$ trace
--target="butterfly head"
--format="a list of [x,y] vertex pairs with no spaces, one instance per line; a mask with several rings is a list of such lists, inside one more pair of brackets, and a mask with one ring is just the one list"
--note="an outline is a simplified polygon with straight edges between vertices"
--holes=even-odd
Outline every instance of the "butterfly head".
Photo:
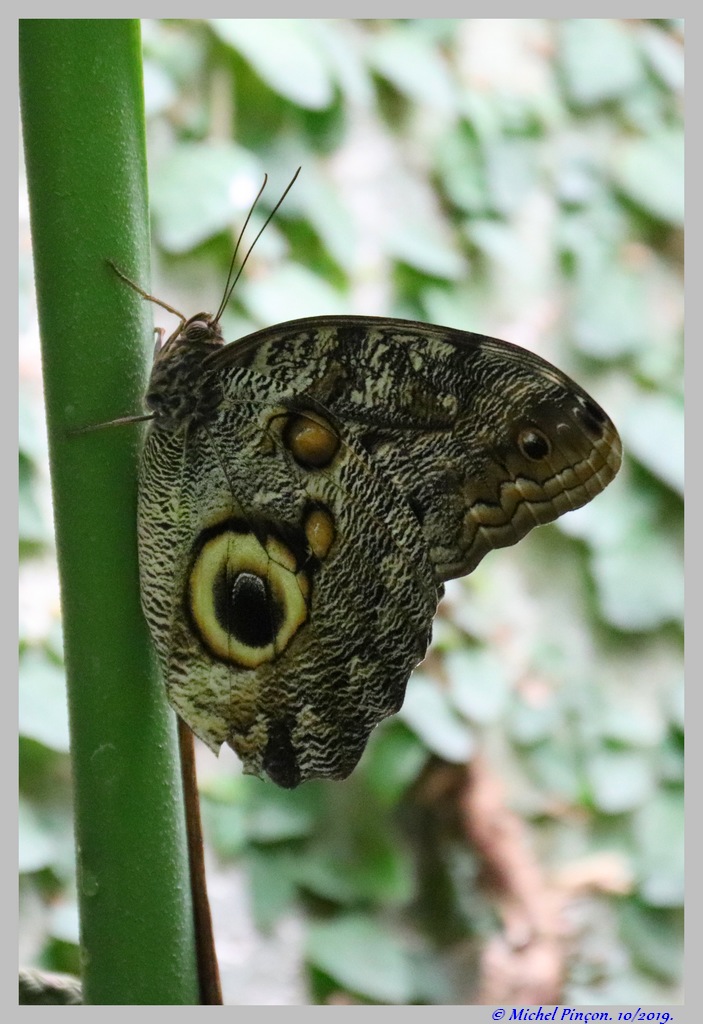
[[145,404],[154,413],[154,422],[173,430],[186,423],[203,422],[210,419],[221,398],[220,390],[214,389],[211,376],[204,373],[205,361],[223,346],[224,340],[218,319],[210,314],[202,312],[183,321],[166,342],[157,341]]
[[208,348],[218,348],[224,344],[219,317],[206,312],[200,312],[187,319],[183,318],[177,328],[164,343],[162,330],[157,330],[157,340],[154,353],[154,363],[165,360],[186,349],[200,348],[204,346]]

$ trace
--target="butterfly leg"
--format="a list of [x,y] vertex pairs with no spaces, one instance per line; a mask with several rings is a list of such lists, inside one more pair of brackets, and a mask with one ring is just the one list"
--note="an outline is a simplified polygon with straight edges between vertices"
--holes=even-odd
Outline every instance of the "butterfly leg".
[[147,292],[123,273],[111,259],[106,259],[107,263],[122,281],[144,298],[163,308],[179,318],[181,324],[185,324],[187,318],[181,313],[169,304],[164,301],[159,299]]

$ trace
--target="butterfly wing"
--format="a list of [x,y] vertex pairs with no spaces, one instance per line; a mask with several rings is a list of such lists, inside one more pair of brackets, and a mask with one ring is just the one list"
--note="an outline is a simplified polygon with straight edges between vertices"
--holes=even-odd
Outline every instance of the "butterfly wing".
[[140,551],[143,605],[158,647],[170,702],[198,736],[216,751],[224,740],[233,746],[249,773],[266,774],[285,787],[313,777],[346,777],[358,761],[373,727],[401,707],[408,675],[425,654],[439,591],[421,530],[402,493],[333,416],[320,414],[318,402],[250,369],[229,367],[210,372],[222,393],[213,418],[177,431],[152,429],[145,444],[140,484]]
[[443,580],[470,572],[490,549],[514,543],[532,528],[590,500],[614,477],[620,462],[620,442],[611,421],[580,387],[545,361],[507,343],[477,335],[405,321],[324,316],[282,324],[222,348],[177,345],[156,363],[149,394],[159,411],[149,433],[142,460],[139,528],[143,602],[164,670],[169,699],[186,723],[215,750],[228,741],[248,771],[289,787],[312,777],[345,777],[357,763],[373,726],[400,707],[409,673],[424,655]]
[[281,324],[225,348],[217,358],[221,365],[233,360],[285,381],[292,372],[308,392],[339,418],[406,497],[422,525],[438,580],[445,580],[471,572],[490,549],[514,544],[532,529],[590,501],[616,476],[621,460],[621,442],[610,418],[579,385],[546,361],[514,345],[480,335],[408,321],[358,317],[321,317]]

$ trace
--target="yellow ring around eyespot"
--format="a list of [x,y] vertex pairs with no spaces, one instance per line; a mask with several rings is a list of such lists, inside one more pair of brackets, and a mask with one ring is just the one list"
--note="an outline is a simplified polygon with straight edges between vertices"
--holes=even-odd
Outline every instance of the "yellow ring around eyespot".
[[[295,572],[295,556],[278,538],[269,538],[265,548],[253,533],[243,533],[227,530],[213,537],[202,546],[189,578],[187,600],[194,623],[203,642],[215,658],[251,669],[271,660],[283,651],[308,616],[309,581],[304,572]],[[259,577],[267,586],[282,615],[282,619],[273,642],[259,647],[246,644],[227,631],[218,620],[215,609],[214,583],[225,565],[233,579],[243,572]]]

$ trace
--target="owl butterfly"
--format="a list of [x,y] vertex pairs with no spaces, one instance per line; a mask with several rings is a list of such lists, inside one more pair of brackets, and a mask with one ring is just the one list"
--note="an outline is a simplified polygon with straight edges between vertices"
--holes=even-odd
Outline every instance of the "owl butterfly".
[[138,525],[142,603],[161,664],[170,703],[185,722],[215,753],[226,742],[237,752],[247,773],[267,777],[287,789],[313,778],[343,779],[356,767],[373,727],[400,709],[411,670],[424,658],[444,581],[470,573],[489,550],[513,544],[532,529],[592,500],[616,475],[622,455],[618,433],[607,415],[579,386],[546,361],[511,344],[477,334],[405,320],[357,316],[319,316],[282,323],[225,345],[219,321],[233,288],[232,270],[217,314],[179,315],[180,325],[156,353],[146,399],[151,416],[140,468]]

